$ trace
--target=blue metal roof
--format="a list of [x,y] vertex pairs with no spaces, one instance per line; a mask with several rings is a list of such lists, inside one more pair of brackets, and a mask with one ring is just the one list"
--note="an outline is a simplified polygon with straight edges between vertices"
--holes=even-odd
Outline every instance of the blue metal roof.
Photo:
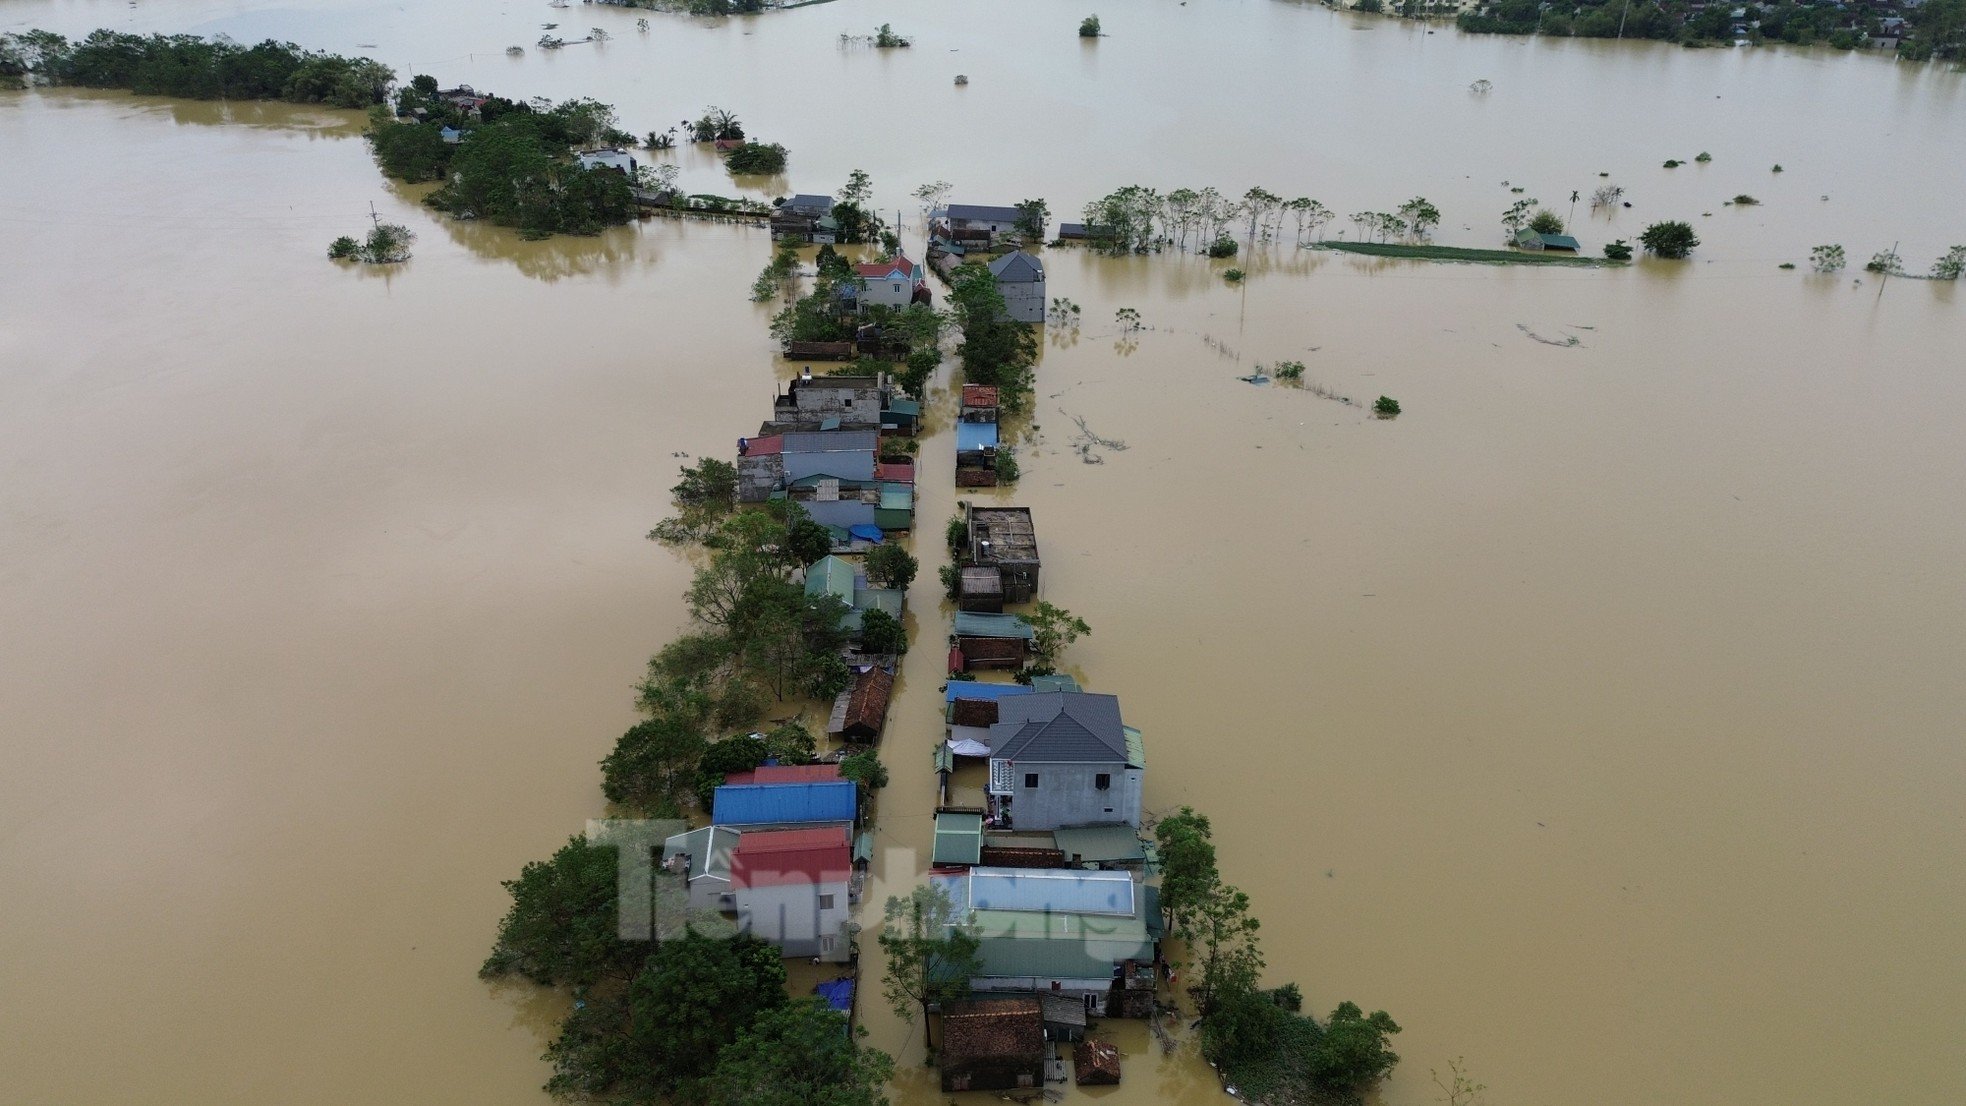
[[968,452],[996,446],[999,442],[998,424],[991,422],[977,422],[961,421],[956,424],[957,434],[957,442],[956,447],[958,452]]
[[951,680],[945,692],[945,703],[952,703],[959,699],[978,700],[998,700],[1010,697],[1032,694],[1032,688],[1019,684],[987,683],[972,681]]
[[852,823],[856,813],[856,784],[850,780],[818,782],[726,785],[715,788],[713,804],[713,825],[747,825]]

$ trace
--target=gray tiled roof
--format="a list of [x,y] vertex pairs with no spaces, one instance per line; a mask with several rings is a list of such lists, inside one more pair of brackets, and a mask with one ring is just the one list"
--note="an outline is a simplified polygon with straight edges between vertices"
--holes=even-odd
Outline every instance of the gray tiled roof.
[[1002,700],[999,705],[999,722],[989,730],[992,759],[1010,759],[1022,762],[1102,762],[1126,760],[1126,741],[1116,695],[1083,693],[1038,693]]

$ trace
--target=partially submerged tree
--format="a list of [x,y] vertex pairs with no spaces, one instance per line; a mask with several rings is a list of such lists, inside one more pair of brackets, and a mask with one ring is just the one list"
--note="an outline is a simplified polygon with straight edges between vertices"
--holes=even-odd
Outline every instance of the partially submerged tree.
[[954,1001],[968,994],[970,978],[980,970],[979,941],[966,927],[969,919],[959,916],[946,891],[933,883],[917,887],[906,896],[890,896],[885,905],[885,923],[878,938],[887,962],[882,992],[899,1019],[912,1023],[919,1011],[923,1020],[925,1046],[933,1047],[927,1016],[931,1006]]
[[1090,635],[1091,630],[1087,622],[1062,608],[1041,599],[1025,619],[1033,628],[1033,639],[1030,646],[1031,663],[1034,669],[1047,672],[1054,668],[1061,653],[1080,637]]
[[849,1028],[846,1017],[816,999],[804,999],[764,1012],[719,1053],[706,1086],[708,1106],[887,1106],[883,1088],[893,1073],[893,1060],[883,1052],[859,1044],[867,1030]]
[[583,836],[574,836],[548,861],[528,863],[517,879],[503,882],[514,902],[499,926],[493,950],[479,971],[485,979],[516,974],[539,984],[593,984],[609,978],[625,979],[637,969],[646,950],[645,943],[624,941],[620,935],[617,898],[618,856],[616,846],[593,843]]
[[1832,273],[1842,269],[1847,265],[1844,247],[1839,244],[1816,245],[1811,251],[1810,258],[1811,264],[1815,271],[1821,273]]

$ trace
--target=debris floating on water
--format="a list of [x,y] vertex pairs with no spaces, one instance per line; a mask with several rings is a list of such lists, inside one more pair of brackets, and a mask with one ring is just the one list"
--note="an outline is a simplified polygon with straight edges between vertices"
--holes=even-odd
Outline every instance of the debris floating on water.
[[1565,348],[1578,347],[1582,345],[1581,339],[1573,335],[1567,335],[1562,338],[1551,338],[1537,334],[1526,324],[1517,323],[1517,328],[1529,338],[1540,343]]

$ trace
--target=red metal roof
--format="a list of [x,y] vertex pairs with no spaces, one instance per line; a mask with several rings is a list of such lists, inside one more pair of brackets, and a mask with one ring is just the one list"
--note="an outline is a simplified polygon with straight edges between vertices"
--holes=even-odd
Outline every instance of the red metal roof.
[[965,384],[962,389],[961,404],[965,407],[995,407],[999,405],[999,389],[995,386],[975,384]]
[[752,771],[727,774],[725,781],[727,785],[750,784],[766,784],[831,781],[841,779],[839,764],[815,764],[811,765],[763,765]]
[[877,477],[880,481],[910,484],[915,483],[915,465],[911,462],[884,462],[877,465]]
[[783,435],[772,435],[768,436],[756,437],[747,439],[747,449],[743,456],[776,455],[782,453],[783,441]]
[[731,855],[731,880],[734,887],[741,888],[845,882],[852,874],[848,830],[838,826],[821,829],[747,832],[743,834]]
[[918,266],[903,254],[889,260],[856,265],[857,274],[864,277],[884,278],[898,269],[905,277],[912,278],[918,276]]

